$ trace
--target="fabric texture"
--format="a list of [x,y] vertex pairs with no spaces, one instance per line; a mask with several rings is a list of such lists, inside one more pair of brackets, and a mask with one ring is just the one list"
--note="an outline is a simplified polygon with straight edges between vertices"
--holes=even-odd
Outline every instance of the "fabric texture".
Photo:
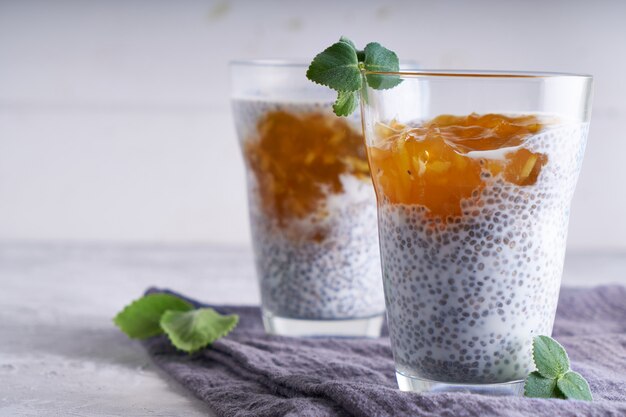
[[[594,397],[594,402],[548,399],[533,399],[518,397],[493,397],[461,393],[433,393],[421,394],[401,392],[397,388],[388,336],[376,339],[340,338],[293,338],[265,335],[258,307],[210,306],[223,314],[240,314],[240,323],[232,333],[206,349],[191,355],[176,351],[164,336],[154,337],[144,342],[149,353],[158,366],[202,400],[219,416],[526,416],[626,416],[626,286],[602,286],[589,289],[562,288],[553,334],[567,349],[573,368],[588,380]],[[206,305],[186,298],[198,307]],[[172,292],[150,288],[149,292]]]

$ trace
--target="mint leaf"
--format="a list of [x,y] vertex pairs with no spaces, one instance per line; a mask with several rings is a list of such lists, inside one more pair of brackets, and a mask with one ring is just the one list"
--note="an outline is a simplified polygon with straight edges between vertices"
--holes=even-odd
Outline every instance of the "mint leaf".
[[238,322],[239,317],[236,315],[221,315],[211,308],[204,308],[185,312],[177,311],[167,311],[161,318],[160,323],[162,328],[168,336],[173,345],[179,349],[188,352],[193,352],[208,345],[221,337],[225,336],[235,327]]
[[161,317],[165,311],[190,311],[193,307],[191,304],[175,296],[167,294],[160,293],[158,294],[150,294],[134,301],[117,314],[113,321],[121,330],[131,338],[144,339],[162,333],[160,322]]
[[560,377],[566,373],[570,368],[570,363],[565,349],[555,340],[547,336],[538,336],[533,339],[533,359],[538,372],[544,377],[555,379]]
[[357,54],[357,52],[352,42],[342,37],[340,41],[335,43],[316,56],[311,63],[306,74],[307,78],[319,84],[327,86],[337,91],[344,91],[351,92],[359,90],[362,85],[362,81]]
[[553,398],[557,395],[556,388],[557,383],[556,379],[543,377],[542,375],[535,371],[535,372],[530,373],[526,379],[524,387],[524,394],[526,397],[541,398]]
[[344,36],[341,36],[340,38],[340,42],[342,42],[346,43],[350,46],[356,51],[357,50],[355,44],[351,40]]
[[[384,72],[399,72],[399,60],[395,52],[383,47],[378,43],[373,42],[366,45],[364,52],[364,66],[367,71]],[[376,74],[366,74],[367,83],[371,88],[382,90],[394,87],[402,82],[399,76],[395,76]]]
[[358,104],[358,92],[347,92],[339,91],[337,99],[333,105],[333,109],[336,115],[341,116],[347,116],[351,114],[356,108]]
[[557,385],[561,393],[568,399],[591,401],[593,400],[589,385],[585,379],[579,374],[573,371],[569,371],[560,377],[557,381]]

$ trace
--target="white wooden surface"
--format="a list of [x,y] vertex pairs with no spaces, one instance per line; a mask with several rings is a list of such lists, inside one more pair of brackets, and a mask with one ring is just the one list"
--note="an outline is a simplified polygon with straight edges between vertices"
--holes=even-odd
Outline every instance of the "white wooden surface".
[[[131,341],[115,328],[111,320],[117,311],[150,286],[168,287],[210,303],[255,304],[259,301],[250,251],[246,248],[204,245],[150,246],[127,245],[29,244],[0,243],[0,416],[174,416],[202,416],[210,413],[206,406],[185,392],[181,387],[155,368],[138,342]],[[610,283],[626,284],[626,256],[597,253],[571,253],[567,259],[564,284],[589,286]]]
[[118,310],[150,286],[170,287],[211,302],[220,303],[252,304],[258,301],[249,253],[235,249],[208,247],[161,247],[99,246],[0,245],[0,376],[0,416],[183,416],[199,416],[208,414],[206,406],[188,394],[177,384],[161,374],[150,361],[140,344],[129,340],[115,328],[111,320]]
[[237,58],[287,57],[309,58],[340,35],[350,35],[359,45],[375,39],[394,49],[403,57],[416,59],[426,67],[569,71],[591,73],[596,77],[596,90],[589,146],[572,211],[571,248],[626,250],[626,193],[622,192],[625,180],[626,68],[626,2],[609,0],[503,1],[499,0],[453,1],[372,1],[368,0],[268,1],[187,0],[169,1],[0,0],[0,238],[9,239],[247,243],[248,237],[243,170],[228,105],[228,60]]

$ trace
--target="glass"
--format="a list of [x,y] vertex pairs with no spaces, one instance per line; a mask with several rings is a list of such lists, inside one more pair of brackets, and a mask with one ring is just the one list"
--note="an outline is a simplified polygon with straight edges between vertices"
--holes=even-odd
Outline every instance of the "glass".
[[531,354],[532,338],[537,335],[551,335],[557,305],[565,250],[570,204],[583,158],[591,110],[592,77],[566,74],[426,71],[391,73],[365,73],[366,77],[395,77],[403,80],[397,87],[386,90],[365,89],[362,95],[363,130],[378,203],[379,232],[388,323],[399,388],[406,391],[459,391],[522,395],[524,378],[533,368]]
[[369,172],[358,112],[348,119],[335,116],[330,109],[335,98],[333,91],[310,82],[305,76],[307,65],[287,62],[269,61],[231,62],[232,106],[236,127],[246,167],[250,221],[265,328],[268,333],[297,336],[308,335],[379,336],[385,310],[376,222],[376,199]]

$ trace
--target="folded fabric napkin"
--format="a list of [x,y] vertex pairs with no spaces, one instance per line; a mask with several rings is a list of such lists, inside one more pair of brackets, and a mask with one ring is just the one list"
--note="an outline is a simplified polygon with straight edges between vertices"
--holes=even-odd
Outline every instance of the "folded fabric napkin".
[[[145,341],[145,346],[156,364],[207,404],[220,416],[508,416],[626,416],[626,286],[603,286],[590,289],[562,288],[553,334],[567,349],[574,369],[588,379],[594,398],[594,402],[535,399],[516,397],[493,397],[460,393],[435,393],[421,394],[401,392],[397,388],[389,339],[294,338],[265,335],[258,307],[211,306],[223,314],[240,314],[240,323],[234,332],[205,349],[192,355],[176,351],[163,335]],[[186,298],[198,307],[205,305]],[[155,288],[148,292],[161,292]]]

